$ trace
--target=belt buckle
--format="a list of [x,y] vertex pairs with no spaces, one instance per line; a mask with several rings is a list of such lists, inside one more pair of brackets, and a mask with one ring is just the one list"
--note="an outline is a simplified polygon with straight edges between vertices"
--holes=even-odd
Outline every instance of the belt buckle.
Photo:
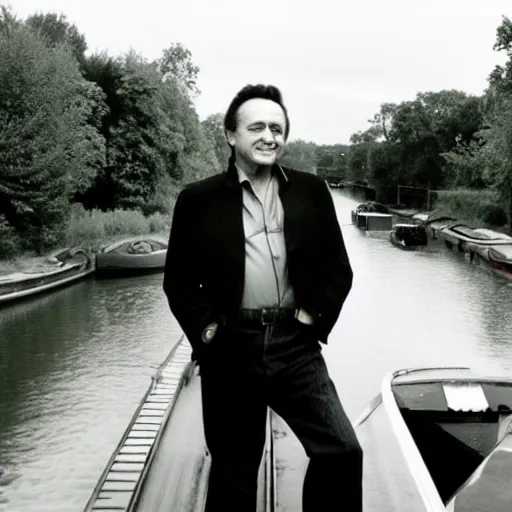
[[268,309],[264,308],[261,311],[261,322],[264,327],[273,323],[273,320],[270,320],[269,322],[268,318],[270,318]]

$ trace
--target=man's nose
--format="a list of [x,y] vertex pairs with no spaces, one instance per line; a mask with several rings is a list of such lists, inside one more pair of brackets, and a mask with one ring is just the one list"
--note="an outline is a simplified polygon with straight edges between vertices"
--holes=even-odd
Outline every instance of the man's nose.
[[267,127],[263,132],[262,137],[265,142],[270,143],[274,142],[275,139],[274,134],[270,129],[270,128]]

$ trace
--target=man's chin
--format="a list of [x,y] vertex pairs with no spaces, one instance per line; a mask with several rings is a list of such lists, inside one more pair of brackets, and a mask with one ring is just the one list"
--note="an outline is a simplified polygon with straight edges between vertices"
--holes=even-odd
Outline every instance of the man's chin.
[[275,154],[269,155],[254,155],[253,160],[254,163],[260,166],[270,166],[274,165],[277,159],[277,154],[273,153]]

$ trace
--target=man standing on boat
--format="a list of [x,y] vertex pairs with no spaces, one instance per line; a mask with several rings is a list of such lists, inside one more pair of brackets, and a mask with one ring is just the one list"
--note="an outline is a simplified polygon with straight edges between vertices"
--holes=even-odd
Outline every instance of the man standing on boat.
[[352,272],[330,192],[325,182],[315,175],[281,167],[276,162],[284,151],[290,128],[289,118],[279,90],[275,86],[247,85],[232,100],[225,116],[225,134],[232,151],[227,172],[188,185],[178,196],[174,211],[163,286],[171,309],[193,347],[193,358],[200,363],[204,433],[212,461],[206,511],[256,512],[258,472],[265,444],[267,405],[283,418],[299,439],[310,459],[303,487],[303,508],[304,512],[336,510],[347,512],[362,511],[362,452],[354,431],[343,409],[321,353],[321,342],[326,343],[352,285]]

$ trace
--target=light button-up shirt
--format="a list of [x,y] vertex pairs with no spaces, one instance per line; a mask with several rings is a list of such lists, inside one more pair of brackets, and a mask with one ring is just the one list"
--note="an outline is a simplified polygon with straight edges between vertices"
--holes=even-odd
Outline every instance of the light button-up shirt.
[[243,201],[243,221],[245,237],[245,275],[243,296],[241,307],[253,309],[276,307],[295,307],[295,300],[293,290],[289,282],[284,231],[284,211],[279,195],[279,182],[276,176],[272,175],[266,187],[259,197],[245,173],[237,166],[238,176],[242,187]]

